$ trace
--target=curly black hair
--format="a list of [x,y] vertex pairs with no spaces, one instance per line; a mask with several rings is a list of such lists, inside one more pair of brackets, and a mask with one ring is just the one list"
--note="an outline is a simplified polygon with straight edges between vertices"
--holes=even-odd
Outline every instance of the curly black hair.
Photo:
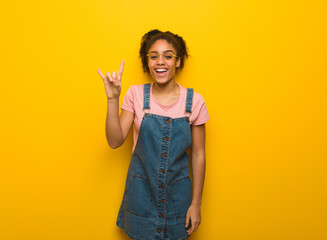
[[184,66],[185,59],[188,58],[186,43],[182,37],[176,34],[174,34],[169,31],[163,32],[157,29],[155,29],[150,31],[143,35],[141,42],[141,45],[139,53],[142,63],[143,71],[149,73],[148,61],[148,57],[147,56],[148,52],[151,47],[157,40],[162,39],[166,40],[168,43],[172,44],[176,51],[177,51],[177,55],[180,59],[180,66],[176,69],[182,70]]

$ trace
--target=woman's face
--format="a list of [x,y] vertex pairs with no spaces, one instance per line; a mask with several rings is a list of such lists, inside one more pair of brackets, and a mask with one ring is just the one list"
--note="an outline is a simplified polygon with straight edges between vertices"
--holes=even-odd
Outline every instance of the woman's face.
[[176,58],[176,57],[171,55],[178,55],[172,44],[168,43],[166,40],[160,39],[153,44],[149,50],[148,54],[152,54],[148,58],[148,65],[150,74],[156,83],[161,84],[165,84],[171,81],[174,81],[176,67],[180,67],[180,58]]

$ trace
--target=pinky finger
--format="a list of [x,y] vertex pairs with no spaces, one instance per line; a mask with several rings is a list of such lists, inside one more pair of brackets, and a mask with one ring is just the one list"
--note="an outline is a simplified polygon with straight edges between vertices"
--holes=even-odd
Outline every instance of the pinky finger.
[[101,78],[104,79],[106,78],[102,73],[100,69],[98,67],[97,71]]

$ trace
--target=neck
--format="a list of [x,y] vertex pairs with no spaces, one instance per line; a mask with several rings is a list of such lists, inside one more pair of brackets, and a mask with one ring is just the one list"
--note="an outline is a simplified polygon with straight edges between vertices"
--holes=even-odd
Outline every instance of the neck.
[[170,81],[165,84],[161,84],[155,83],[154,82],[152,92],[156,94],[163,95],[176,94],[176,92],[180,89],[174,79],[173,81]]

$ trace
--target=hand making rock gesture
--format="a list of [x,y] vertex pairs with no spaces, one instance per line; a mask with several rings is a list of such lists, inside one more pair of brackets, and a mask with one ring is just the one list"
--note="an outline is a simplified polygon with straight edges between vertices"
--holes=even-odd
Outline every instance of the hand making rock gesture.
[[105,87],[105,89],[108,100],[112,99],[119,98],[121,91],[121,80],[124,67],[124,60],[122,60],[118,73],[117,75],[115,71],[113,71],[111,75],[108,71],[106,74],[106,76],[104,76],[100,70],[101,69],[97,69],[98,72],[100,76],[103,80]]

